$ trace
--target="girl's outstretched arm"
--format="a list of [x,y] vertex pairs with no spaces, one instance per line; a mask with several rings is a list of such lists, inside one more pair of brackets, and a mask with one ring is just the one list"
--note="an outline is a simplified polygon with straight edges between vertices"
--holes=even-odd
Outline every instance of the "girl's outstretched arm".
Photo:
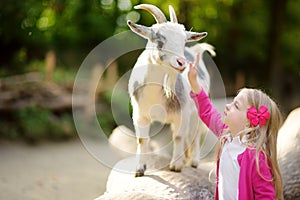
[[190,95],[192,99],[193,99],[198,110],[198,114],[201,119],[218,138],[227,127],[222,121],[222,119],[221,115],[213,106],[208,96],[197,81],[197,69],[199,62],[199,54],[197,54],[196,58],[194,63],[189,63],[189,68],[188,77],[191,87],[191,91]]
[[198,68],[200,56],[199,53],[196,56],[196,58],[194,62],[194,63],[189,62],[189,68],[188,77],[191,87],[192,92],[195,94],[199,94],[201,92],[202,88],[198,83],[197,80]]

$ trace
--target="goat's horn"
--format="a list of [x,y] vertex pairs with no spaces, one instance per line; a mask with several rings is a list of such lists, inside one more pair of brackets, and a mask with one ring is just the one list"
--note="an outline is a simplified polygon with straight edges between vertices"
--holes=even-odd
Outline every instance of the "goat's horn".
[[150,4],[141,4],[133,7],[136,9],[143,9],[147,11],[153,15],[155,19],[158,24],[162,23],[167,22],[167,20],[165,16],[161,10],[155,6]]
[[176,15],[176,14],[173,7],[170,5],[169,6],[169,11],[170,17],[170,21],[174,23],[178,23],[178,21]]

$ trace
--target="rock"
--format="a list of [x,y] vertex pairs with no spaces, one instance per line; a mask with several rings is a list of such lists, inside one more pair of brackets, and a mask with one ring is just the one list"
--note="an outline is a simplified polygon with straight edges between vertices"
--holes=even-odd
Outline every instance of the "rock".
[[119,126],[114,129],[108,140],[109,142],[109,144],[116,153],[117,154],[122,158],[125,158],[131,155],[135,154],[136,150],[136,139],[134,133],[130,129],[123,125],[121,126]]
[[204,140],[206,145],[201,145],[201,150],[202,159],[197,169],[189,167],[185,167],[180,173],[169,171],[169,165],[171,158],[173,145],[172,138],[172,133],[169,126],[156,123],[151,126],[150,135],[150,151],[155,153],[150,154],[147,160],[147,169],[143,177],[135,178],[135,174],[137,163],[135,156],[136,150],[136,139],[133,131],[125,126],[119,126],[115,128],[109,138],[109,144],[114,149],[115,153],[123,159],[116,164],[110,174],[107,182],[105,194],[96,199],[101,200],[128,199],[132,200],[137,199],[194,199],[213,199],[214,195],[215,185],[214,176],[209,181],[209,173],[215,166],[215,153],[214,149],[216,142],[215,136],[211,133],[205,136]]
[[289,200],[300,199],[300,156],[299,158],[300,152],[300,125],[299,121],[300,117],[300,108],[297,108],[290,113],[284,123],[279,132],[278,139],[278,158],[281,171],[283,179],[284,187],[284,194],[285,200]]
[[106,191],[104,195],[100,196],[95,200],[120,200],[161,199],[171,200],[174,199],[205,199],[209,200],[214,198],[214,194],[215,186],[214,177],[209,181],[209,176],[210,168],[206,167],[196,169],[190,167],[186,167],[179,173],[170,171],[168,168],[170,158],[159,155],[151,155],[148,160],[147,168],[145,175],[146,176],[135,178],[136,161],[135,157],[131,157],[121,160],[115,165],[108,178]]

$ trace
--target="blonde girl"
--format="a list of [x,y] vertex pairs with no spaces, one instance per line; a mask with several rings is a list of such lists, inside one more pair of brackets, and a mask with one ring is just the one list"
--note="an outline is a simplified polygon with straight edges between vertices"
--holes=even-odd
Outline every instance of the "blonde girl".
[[217,171],[216,169],[217,178],[215,199],[226,200],[230,200],[237,199],[241,200],[264,199],[283,199],[282,179],[277,160],[277,147],[276,147],[278,131],[281,125],[281,115],[277,106],[271,98],[260,90],[244,88],[240,90],[238,94],[234,99],[232,103],[226,105],[224,113],[224,123],[220,114],[212,105],[208,96],[197,82],[197,68],[199,60],[199,54],[194,63],[190,63],[188,75],[191,88],[190,96],[194,101],[197,107],[199,116],[202,120],[220,140],[220,147],[217,158]]

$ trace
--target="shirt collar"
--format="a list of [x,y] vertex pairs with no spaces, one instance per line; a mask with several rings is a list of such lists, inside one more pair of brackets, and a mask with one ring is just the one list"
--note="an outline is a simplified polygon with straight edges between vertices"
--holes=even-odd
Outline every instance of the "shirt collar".
[[240,140],[240,135],[238,135],[234,137],[232,137],[232,136],[230,133],[225,135],[226,141],[226,142],[230,143],[231,142],[237,142],[241,144],[243,144],[247,142],[247,135],[243,135],[241,139]]

